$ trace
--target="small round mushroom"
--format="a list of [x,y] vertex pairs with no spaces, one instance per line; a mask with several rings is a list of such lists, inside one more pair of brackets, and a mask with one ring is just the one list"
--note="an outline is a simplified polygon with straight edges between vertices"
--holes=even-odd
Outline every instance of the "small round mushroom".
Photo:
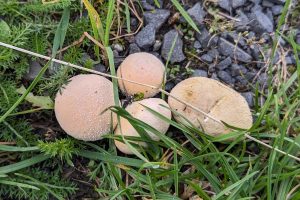
[[[200,109],[212,117],[235,127],[246,129],[250,128],[252,125],[252,116],[248,105],[244,97],[232,89],[217,81],[212,79],[201,77],[193,77],[185,80],[176,85],[171,91],[171,95]],[[221,123],[214,120],[189,107],[173,98],[169,96],[168,102],[171,109],[176,111],[188,120],[198,128],[203,128],[204,132],[210,135],[215,136],[228,133],[232,131]],[[187,123],[184,119],[178,115],[174,115],[175,120],[182,123]]]
[[[169,107],[167,103],[163,100],[158,98],[150,98],[146,99],[140,101],[134,102],[126,108],[126,111],[130,113],[134,117],[146,123],[154,128],[160,132],[160,133],[165,134],[169,127],[169,123],[162,120],[146,109],[144,106],[148,107],[159,113],[169,119],[171,119],[171,111],[165,107]],[[120,120],[120,126],[117,126],[115,133],[117,135],[131,136],[140,137],[139,133],[135,129],[126,119],[122,118]],[[130,149],[125,143],[115,140],[115,144],[118,149],[122,152],[126,154],[132,154]],[[149,135],[154,141],[158,141],[159,139],[155,134],[147,131]],[[146,147],[146,142],[134,142],[140,145]],[[121,130],[119,129],[121,125]],[[122,134],[121,132],[122,129]]]
[[[88,141],[92,141],[101,139],[103,135],[110,132],[111,127],[115,127],[116,123],[116,117],[112,117],[111,111],[102,112],[109,107],[114,105],[113,90],[112,82],[105,78],[97,75],[78,75],[71,78],[67,84],[63,86],[56,96],[55,101],[55,114],[58,121],[63,130],[69,135],[77,139]],[[113,125],[110,123],[113,122]]]
[[[139,83],[146,84],[160,88],[163,83],[165,75],[165,68],[163,63],[157,58],[152,54],[141,52],[143,53],[135,53],[130,55],[124,60],[120,66],[117,71],[117,76],[126,79],[134,81]],[[139,85],[125,81],[119,79],[118,83],[121,90],[124,94],[131,96],[135,94],[142,93],[144,94],[144,98],[154,97],[159,92],[157,89]]]

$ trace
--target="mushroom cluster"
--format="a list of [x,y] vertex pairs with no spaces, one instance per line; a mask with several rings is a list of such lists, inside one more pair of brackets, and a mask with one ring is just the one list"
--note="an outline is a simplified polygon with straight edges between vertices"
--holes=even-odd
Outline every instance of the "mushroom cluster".
[[[163,63],[153,55],[148,53],[136,53],[128,56],[121,64],[117,72],[119,88],[125,95],[130,96],[142,93],[145,99],[134,102],[126,107],[126,111],[134,117],[148,124],[163,134],[167,132],[169,124],[148,110],[149,108],[159,113],[168,119],[172,117],[171,110],[174,110],[173,116],[179,123],[184,123],[188,120],[197,127],[202,129],[206,133],[214,136],[231,132],[231,129],[226,127],[223,122],[235,127],[246,129],[252,127],[252,116],[246,100],[237,92],[216,80],[200,77],[186,79],[175,86],[172,90],[168,99],[168,103],[161,99],[157,98],[152,98],[158,93],[164,82],[165,78],[165,68]],[[108,108],[114,105],[113,88],[112,82],[102,76],[94,75],[78,75],[71,78],[68,83],[57,93],[55,101],[55,112],[57,120],[66,133],[78,139],[89,141],[101,139],[103,135],[109,133],[113,128],[115,135],[141,137],[135,129],[127,120],[121,117],[120,122],[116,129],[116,116]],[[116,147],[122,152],[126,154],[131,154],[133,153],[127,145],[119,140],[115,140]],[[148,132],[147,133],[153,141],[158,141],[159,139],[154,133]],[[146,142],[139,142],[135,141],[134,143],[146,147]]]

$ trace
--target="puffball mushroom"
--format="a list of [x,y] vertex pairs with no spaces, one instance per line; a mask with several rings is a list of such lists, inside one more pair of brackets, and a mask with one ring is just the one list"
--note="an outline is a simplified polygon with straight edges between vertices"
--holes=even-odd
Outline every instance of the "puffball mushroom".
[[[103,135],[109,133],[110,129],[116,125],[116,120],[115,115],[112,120],[111,111],[102,112],[109,107],[114,105],[113,90],[112,82],[105,78],[97,75],[78,75],[73,77],[69,80],[68,84],[63,86],[61,90],[57,94],[55,100],[55,114],[58,121],[63,130],[68,134],[77,139],[88,141],[92,141],[101,139]],[[111,122],[115,122],[112,126]]]
[[[232,89],[217,81],[212,79],[201,77],[196,77],[192,78],[189,78],[181,82],[174,87],[170,93],[173,96],[198,108],[214,118],[224,122],[232,126],[240,128],[247,129],[252,126],[252,116],[248,105],[244,97]],[[198,128],[203,128],[204,132],[210,135],[214,136],[227,133],[232,131],[221,123],[212,119],[171,97],[169,97],[168,102],[171,109],[176,111],[187,119]],[[174,114],[175,121],[186,123],[184,119],[178,115]]]
[[[162,120],[157,116],[156,116],[145,108],[144,106],[148,107],[164,116],[169,119],[171,119],[171,111],[165,107],[169,107],[167,103],[163,100],[158,98],[151,98],[145,99],[140,101],[134,102],[128,106],[127,105],[126,111],[130,113],[133,117],[142,121],[153,127],[161,133],[164,134],[166,133],[169,127],[169,123]],[[116,126],[115,135],[131,136],[140,137],[139,133],[135,130],[133,126],[129,123],[127,119],[121,118],[120,121],[120,126]],[[122,152],[126,154],[132,154],[130,149],[125,143],[115,140],[115,144],[118,149]],[[158,141],[159,139],[155,134],[147,131],[148,135],[152,138],[152,140]],[[146,146],[146,142],[134,142],[142,146]],[[120,128],[121,125],[121,130]]]
[[[160,88],[163,83],[165,75],[165,68],[163,63],[157,58],[153,55],[148,53],[140,52],[142,53],[137,53],[131,54],[122,62],[117,71],[117,75],[118,77],[134,81],[139,83],[146,84]],[[120,90],[125,94],[130,96],[135,94],[142,93],[144,94],[144,98],[152,97],[160,91],[157,89],[148,87],[136,84],[121,80],[118,81]]]

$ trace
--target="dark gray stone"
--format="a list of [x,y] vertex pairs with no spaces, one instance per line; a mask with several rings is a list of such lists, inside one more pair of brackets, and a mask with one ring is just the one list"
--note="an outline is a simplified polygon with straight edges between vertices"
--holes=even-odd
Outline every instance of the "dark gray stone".
[[241,94],[245,99],[247,102],[249,106],[249,107],[253,107],[254,103],[254,99],[253,94],[252,92],[243,92],[245,93],[241,93]]
[[274,22],[265,14],[260,10],[258,9],[256,10],[255,10],[250,14],[251,22],[251,26],[254,31],[259,34],[262,34],[266,32],[270,33],[273,32],[274,28]]
[[84,63],[88,61],[92,60],[90,56],[86,53],[82,53],[81,58],[81,63]]
[[122,57],[114,57],[114,63],[117,69],[119,67],[124,60],[126,58]]
[[272,11],[269,7],[268,10],[267,8],[265,13],[271,21],[274,21],[274,19]]
[[244,66],[236,64],[232,64],[230,69],[231,71],[231,75],[235,77],[236,76],[243,75],[248,71]]
[[210,64],[208,67],[208,71],[210,74],[215,72],[216,71],[215,64]]
[[287,1],[285,0],[269,0],[269,1],[274,3],[277,4],[283,4]]
[[113,50],[115,50],[119,52],[122,52],[124,49],[122,45],[118,44],[113,44],[112,46]]
[[93,67],[94,70],[104,73],[107,71],[105,66],[100,63],[99,64],[95,64]]
[[141,6],[142,4],[143,9],[148,10],[154,10],[155,8],[155,7],[145,0],[140,0]]
[[159,40],[156,40],[154,45],[153,46],[153,51],[158,51],[160,48],[162,44],[163,43]]
[[225,71],[220,71],[217,73],[219,78],[223,81],[228,84],[234,84],[235,80],[231,77],[229,73]]
[[257,44],[254,44],[250,45],[250,48],[252,56],[257,60],[259,60],[261,57],[261,50],[260,52],[261,49],[259,45]]
[[235,21],[235,28],[236,26],[239,31],[244,31],[248,29],[249,27],[250,20],[246,14],[244,12],[240,11],[236,11],[238,15],[237,20],[239,21]]
[[219,0],[218,3],[219,6],[225,10],[229,12],[231,12],[232,9],[231,4],[231,0]]
[[152,46],[155,42],[155,26],[151,23],[146,26],[136,35],[135,40],[136,43],[140,48],[147,49]]
[[237,84],[241,87],[242,86],[243,87],[247,87],[248,83],[248,81],[245,77],[241,76],[239,76],[235,77],[235,78],[237,82],[236,84]]
[[197,69],[195,71],[194,69],[193,75],[192,73],[191,77],[208,77],[208,75],[207,71],[198,69]]
[[196,49],[200,49],[202,47],[199,41],[195,41],[193,47]]
[[219,82],[219,79],[216,73],[213,73],[210,78],[215,79],[213,80],[218,80]]
[[130,22],[131,26],[136,27],[138,25],[138,21],[135,17],[131,17]]
[[[146,2],[153,6],[158,7],[158,6],[155,1],[156,0],[146,0]],[[163,5],[163,0],[157,0],[157,2],[159,3],[159,7],[160,9]]]
[[180,37],[179,33],[174,29],[172,30],[171,30],[164,35],[163,44],[161,50],[161,54],[164,59],[167,60],[168,58],[169,53],[171,50],[173,42],[177,36],[177,39],[175,43],[175,44],[170,61],[172,63],[180,62],[184,60],[185,59],[185,55],[183,53],[183,49],[182,51],[183,46],[183,42]]
[[153,11],[144,12],[144,18],[146,25],[152,23],[155,27],[156,32],[167,20],[170,15],[170,11],[169,10],[161,9],[157,9]]
[[274,15],[280,15],[282,13],[283,7],[282,5],[276,5],[272,7],[272,11]]
[[136,43],[131,43],[129,46],[129,54],[131,54],[136,53],[141,51],[141,50]]
[[214,59],[218,58],[219,57],[219,53],[217,49],[212,49],[210,50],[206,53]]
[[251,55],[250,55],[246,52],[240,48],[233,44],[222,38],[220,38],[219,43],[219,47],[218,49],[220,53],[221,54],[225,56],[229,56],[234,59],[236,59],[243,62],[250,62],[252,59]]
[[262,2],[262,6],[265,7],[267,7],[272,8],[274,5],[274,3],[268,0],[263,0]]
[[232,7],[235,9],[239,7],[244,6],[246,4],[247,0],[232,0]]
[[198,25],[202,24],[204,19],[206,15],[206,13],[203,9],[200,3],[199,2],[197,3],[191,8],[187,11],[188,13],[191,17]]
[[165,86],[165,90],[167,91],[171,91],[174,87],[175,85],[175,83],[171,82],[167,82]]
[[207,62],[205,63],[210,63],[214,60],[213,59],[209,54],[205,54],[200,57],[202,61]]
[[24,79],[30,81],[34,80],[41,70],[42,68],[40,64],[36,61],[30,61],[29,64],[29,71],[24,75]]
[[240,35],[236,32],[227,32],[227,38],[232,42],[236,44],[239,44],[241,46],[245,46],[247,43],[245,39],[244,40],[243,36]]
[[255,39],[255,33],[252,31],[250,31],[247,36],[248,39]]
[[253,72],[247,72],[244,77],[249,81],[253,81],[251,80],[255,77],[257,73]]
[[266,86],[267,85],[268,77],[267,73],[263,73],[259,75],[257,79],[257,82],[262,86]]
[[196,37],[197,39],[200,43],[203,48],[207,48],[208,43],[210,39],[210,35],[207,29],[205,28],[201,28],[200,31],[200,33],[196,33]]
[[288,65],[292,65],[296,64],[296,60],[295,60],[294,56],[286,56],[285,59],[286,64]]
[[227,57],[227,58],[221,61],[221,62],[216,65],[216,68],[220,70],[224,70],[225,69],[230,65],[232,64],[232,59],[229,57]]
[[296,43],[300,45],[300,32],[296,37]]

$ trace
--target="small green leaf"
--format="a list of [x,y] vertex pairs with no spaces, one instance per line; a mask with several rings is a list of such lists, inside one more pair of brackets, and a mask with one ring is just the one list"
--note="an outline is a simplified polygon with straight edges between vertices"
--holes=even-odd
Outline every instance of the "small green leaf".
[[[52,100],[49,96],[34,96],[33,93],[30,92],[25,98],[28,102],[32,103],[34,107],[38,107],[44,109],[52,109],[54,108],[54,104]],[[18,93],[23,95],[26,91],[26,88],[23,86],[22,86],[16,90]]]
[[0,38],[3,39],[7,39],[11,34],[11,30],[9,26],[4,20],[0,20],[0,30],[1,30],[0,34]]

